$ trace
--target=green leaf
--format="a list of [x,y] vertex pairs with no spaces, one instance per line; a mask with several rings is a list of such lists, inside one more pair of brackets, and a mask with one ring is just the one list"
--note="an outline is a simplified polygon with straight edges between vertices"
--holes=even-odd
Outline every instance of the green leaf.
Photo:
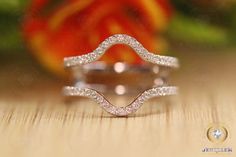
[[217,25],[212,25],[201,20],[196,19],[181,15],[182,14],[176,14],[173,19],[170,25],[169,26],[167,33],[169,37],[175,40],[176,40],[188,43],[199,44],[221,45],[225,45],[229,42],[229,38],[227,32],[227,31],[220,27],[215,26]]

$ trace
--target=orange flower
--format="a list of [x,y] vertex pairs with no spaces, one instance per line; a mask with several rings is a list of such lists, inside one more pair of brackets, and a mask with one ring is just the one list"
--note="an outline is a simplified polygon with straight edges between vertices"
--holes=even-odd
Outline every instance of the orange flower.
[[[23,33],[28,44],[34,54],[44,66],[53,72],[59,74],[63,74],[63,70],[62,63],[63,57],[68,56],[78,55],[90,52],[96,48],[101,41],[113,34],[122,33],[130,35],[134,37],[138,40],[149,50],[153,52],[157,52],[157,50],[163,50],[164,43],[160,35],[165,29],[170,17],[171,10],[169,5],[166,0],[121,0],[117,1],[107,0],[61,0],[56,3],[54,0],[33,0],[30,5],[26,13],[23,26]],[[115,61],[124,60],[132,64],[138,64],[142,63],[139,57],[127,47],[123,46],[114,46],[102,59],[109,63],[114,63]]]

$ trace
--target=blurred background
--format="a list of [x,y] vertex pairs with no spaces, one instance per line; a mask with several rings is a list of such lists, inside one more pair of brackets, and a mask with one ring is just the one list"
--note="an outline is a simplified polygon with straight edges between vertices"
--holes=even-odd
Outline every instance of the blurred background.
[[[45,78],[62,79],[66,77],[62,64],[63,57],[68,56],[83,54],[91,51],[97,47],[99,43],[112,34],[123,33],[128,34],[136,38],[149,50],[156,53],[165,55],[182,56],[186,54],[194,59],[195,53],[208,53],[213,57],[218,54],[223,55],[227,53],[233,53],[236,45],[236,0],[211,0],[207,1],[203,0],[121,0],[117,1],[107,0],[0,0],[0,87],[6,87],[11,79],[23,86],[30,84],[41,77]],[[139,64],[142,62],[139,58],[131,49],[121,46],[114,46],[102,59],[109,63],[113,63],[116,61],[124,60],[133,64]]]

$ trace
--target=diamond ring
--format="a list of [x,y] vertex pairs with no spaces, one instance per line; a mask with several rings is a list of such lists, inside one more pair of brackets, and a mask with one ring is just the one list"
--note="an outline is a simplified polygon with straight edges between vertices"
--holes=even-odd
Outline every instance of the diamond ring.
[[[134,38],[130,36],[122,34],[117,34],[108,38],[104,41],[93,51],[84,55],[68,57],[64,58],[64,66],[72,69],[75,81],[75,86],[65,86],[62,93],[66,96],[78,96],[90,98],[96,102],[107,112],[116,116],[125,116],[136,112],[147,100],[155,97],[173,95],[177,94],[178,88],[174,86],[168,86],[167,81],[168,74],[171,69],[175,69],[179,67],[178,58],[173,57],[157,55],[148,51]],[[130,46],[143,60],[147,62],[147,65],[138,66],[130,65],[119,61],[112,66],[107,65],[103,62],[97,60],[106,52],[107,49],[116,44],[124,44]],[[126,106],[121,107],[113,105],[110,101],[108,101],[102,93],[107,92],[111,93],[113,88],[117,95],[123,95],[127,93],[134,93],[134,91],[142,91],[133,101]],[[121,86],[119,83],[119,79],[126,80]],[[128,79],[120,78],[121,73],[124,78],[128,74]],[[108,77],[113,81],[106,82]],[[107,74],[109,71],[109,77]],[[90,81],[92,77],[93,81]],[[94,84],[94,78],[96,79]],[[145,83],[142,79],[145,79]]]

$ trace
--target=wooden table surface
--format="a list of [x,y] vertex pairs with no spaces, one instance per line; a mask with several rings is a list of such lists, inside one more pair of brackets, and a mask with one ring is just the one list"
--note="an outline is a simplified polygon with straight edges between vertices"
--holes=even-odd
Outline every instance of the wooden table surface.
[[[54,79],[46,75],[35,66],[32,62],[22,62],[11,64],[6,61],[2,61],[0,72],[0,157],[21,157],[25,156],[34,157],[50,156],[63,157],[115,156],[119,156],[152,157],[156,156],[173,157],[187,157],[192,156],[196,157],[209,156],[235,156],[236,142],[235,136],[236,128],[236,56],[233,52],[217,53],[211,52],[207,53],[201,52],[186,52],[178,55],[181,61],[181,69],[173,74],[172,82],[180,87],[180,94],[177,96],[167,97],[148,102],[134,115],[124,118],[119,118],[113,117],[104,112],[96,103],[86,99],[81,99],[70,105],[66,104],[61,94],[62,81]],[[219,125],[226,128],[228,132],[228,136],[224,142],[216,143],[209,141],[207,137],[207,129],[215,125]],[[233,152],[203,152],[203,148],[231,148]]]

